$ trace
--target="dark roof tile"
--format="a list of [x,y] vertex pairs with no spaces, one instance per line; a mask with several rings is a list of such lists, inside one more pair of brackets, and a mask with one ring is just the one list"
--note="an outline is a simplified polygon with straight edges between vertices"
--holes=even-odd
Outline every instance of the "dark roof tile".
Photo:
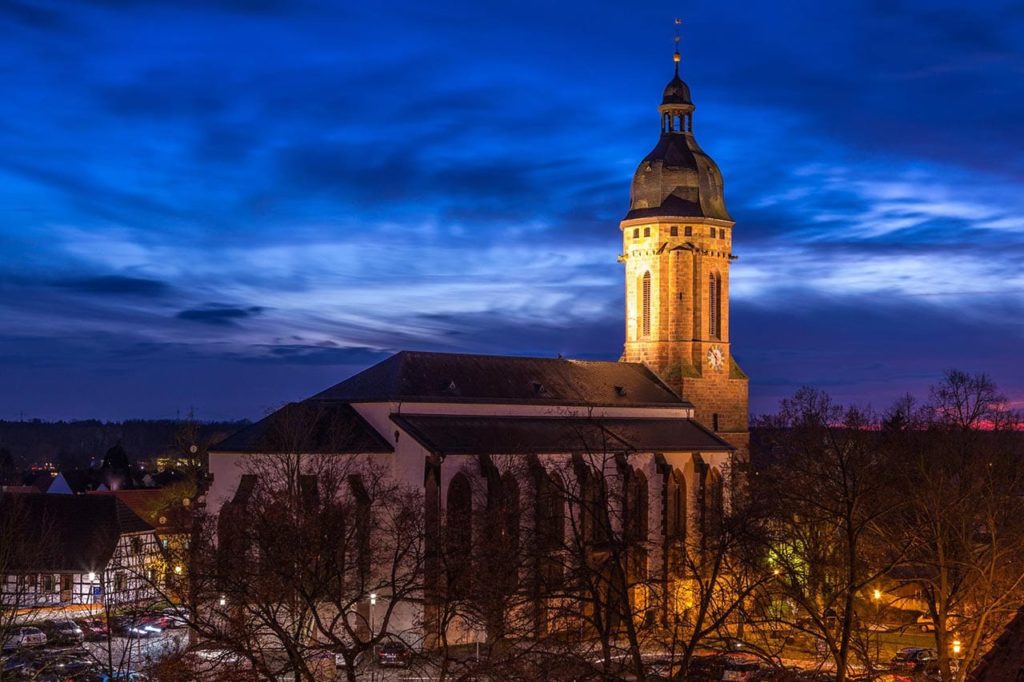
[[265,418],[235,433],[212,448],[212,452],[341,454],[346,453],[390,453],[394,448],[351,406],[343,401],[311,400],[289,404]]
[[0,497],[0,512],[6,532],[11,532],[10,545],[18,548],[9,569],[13,572],[39,572],[44,571],[85,573],[104,569],[112,557],[118,541],[123,534],[151,532],[155,529],[114,496],[95,495],[5,494]]
[[313,399],[364,402],[402,401],[407,402],[521,403],[562,405],[627,406],[690,406],[644,365],[637,363],[402,351],[317,395]]
[[391,419],[435,454],[454,455],[540,454],[620,452],[731,451],[733,447],[690,419],[666,419],[462,416],[440,415],[393,415]]

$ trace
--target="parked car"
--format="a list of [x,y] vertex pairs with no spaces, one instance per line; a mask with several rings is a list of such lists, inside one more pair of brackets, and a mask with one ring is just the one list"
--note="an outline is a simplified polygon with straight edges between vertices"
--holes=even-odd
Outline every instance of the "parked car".
[[37,663],[36,670],[42,673],[47,673],[54,676],[62,682],[69,679],[73,679],[94,671],[96,666],[95,661],[90,658],[86,652],[80,654],[70,653],[56,653],[52,655],[41,657]]
[[408,667],[411,661],[412,655],[412,651],[405,643],[398,640],[392,640],[382,645],[378,650],[377,656],[378,665],[384,667]]
[[906,647],[899,650],[895,656],[890,661],[893,671],[911,672],[931,672],[937,665],[937,655],[935,651],[931,649],[922,647]]
[[[347,669],[348,665],[344,657],[339,653],[335,653],[335,667],[341,669]],[[360,652],[354,657],[353,664],[353,668],[357,669],[361,668],[364,657],[362,652]]]
[[162,629],[152,623],[139,615],[125,615],[111,618],[110,625],[113,632],[128,637],[149,637],[162,632]]
[[[935,622],[929,613],[921,613],[916,620],[916,624],[919,628],[921,632],[935,632]],[[946,630],[958,628],[965,619],[961,614],[949,614],[946,621],[947,626]]]
[[100,619],[90,618],[77,620],[77,622],[83,633],[85,639],[89,641],[104,639],[110,634],[110,629],[106,623]]
[[85,637],[83,629],[73,621],[69,620],[47,620],[43,622],[43,628],[47,635],[48,642],[60,644],[79,644],[85,641]]
[[719,654],[695,656],[690,660],[687,678],[688,681],[697,682],[719,682],[722,678],[728,660],[726,656]]
[[140,672],[118,672],[111,674],[104,672],[92,672],[76,678],[74,682],[149,682],[149,676]]
[[20,652],[0,657],[0,676],[4,679],[9,679],[29,670],[33,659],[24,653]]
[[47,637],[45,633],[37,627],[31,626],[24,626],[22,627],[16,627],[12,629],[3,643],[2,648],[6,651],[20,648],[40,646],[47,643]]
[[175,606],[162,609],[160,613],[163,617],[164,629],[171,629],[187,627],[190,615],[186,607],[179,606]]
[[755,661],[734,657],[727,657],[723,668],[722,677],[723,682],[748,682],[755,679],[755,675],[761,670],[761,665]]
[[161,611],[146,611],[135,614],[137,620],[161,632],[169,628],[171,617]]

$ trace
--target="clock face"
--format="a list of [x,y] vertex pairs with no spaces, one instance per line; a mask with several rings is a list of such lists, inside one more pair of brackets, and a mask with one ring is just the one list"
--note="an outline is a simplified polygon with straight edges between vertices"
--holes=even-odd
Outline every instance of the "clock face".
[[708,364],[712,369],[719,370],[723,369],[725,362],[725,357],[722,349],[716,346],[713,346],[708,350],[707,357]]

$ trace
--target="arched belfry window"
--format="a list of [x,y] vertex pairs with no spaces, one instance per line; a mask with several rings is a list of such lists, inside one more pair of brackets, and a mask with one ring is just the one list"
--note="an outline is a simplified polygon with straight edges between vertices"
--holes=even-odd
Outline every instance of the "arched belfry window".
[[709,333],[714,338],[721,338],[722,322],[722,289],[721,276],[718,272],[709,274],[708,304],[709,306]]
[[641,289],[641,336],[646,337],[650,336],[651,328],[651,276],[648,271],[642,276]]

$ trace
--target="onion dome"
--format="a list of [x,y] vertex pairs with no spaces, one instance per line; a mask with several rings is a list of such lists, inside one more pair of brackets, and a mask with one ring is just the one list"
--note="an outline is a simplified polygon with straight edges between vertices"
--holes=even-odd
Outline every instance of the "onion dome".
[[732,221],[725,205],[722,175],[716,164],[698,145],[693,133],[693,115],[695,107],[691,99],[689,86],[679,77],[679,52],[674,53],[675,73],[665,88],[659,111],[661,118],[661,133],[658,143],[639,165],[632,182],[630,210],[624,219],[656,217],[708,218]]

